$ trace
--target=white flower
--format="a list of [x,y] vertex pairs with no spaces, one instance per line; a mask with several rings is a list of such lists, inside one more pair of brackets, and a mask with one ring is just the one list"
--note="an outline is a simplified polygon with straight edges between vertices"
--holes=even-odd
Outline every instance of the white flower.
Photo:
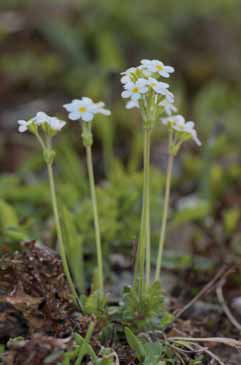
[[155,78],[149,77],[147,81],[147,84],[158,94],[166,95],[167,89],[169,88],[169,84],[162,82],[156,80]]
[[77,120],[81,119],[85,121],[89,121],[93,120],[94,114],[93,107],[93,103],[91,99],[87,98],[83,98],[80,100],[76,99],[71,102],[71,103],[63,105],[63,106],[69,113],[69,119],[73,120]]
[[19,120],[17,121],[18,125],[18,131],[21,133],[23,133],[27,131],[28,130],[28,126],[32,123],[32,120],[28,121],[23,120]]
[[141,98],[142,94],[144,94],[148,91],[147,84],[147,80],[143,79],[144,78],[140,78],[135,82],[130,82],[124,85],[125,90],[122,92],[121,96],[124,98],[128,98],[130,97],[131,99],[136,101],[137,100]]
[[61,120],[56,117],[49,117],[48,121],[47,122],[51,128],[52,129],[56,131],[60,131],[65,125],[67,123]]
[[168,90],[166,90],[168,89],[164,90],[164,95],[166,99],[168,102],[173,104],[174,102],[174,94]]
[[138,108],[139,108],[139,104],[138,101],[134,100],[131,100],[127,102],[126,107],[127,109]]
[[30,125],[31,124],[40,125],[44,123],[48,123],[50,117],[45,113],[43,112],[38,112],[35,117],[34,117],[27,121],[23,120],[20,120],[17,122],[19,126],[18,130],[21,134],[22,133],[28,130]]
[[201,145],[201,141],[198,139],[196,129],[195,131],[195,126],[194,122],[190,121],[185,122],[185,120],[183,116],[181,115],[174,115],[176,116],[172,116],[165,118],[162,119],[162,123],[171,127],[178,132],[186,133],[188,135],[196,142],[196,144],[200,146]]
[[184,126],[173,126],[174,129],[182,131],[190,135],[190,136],[196,143],[199,147],[201,144],[201,142],[197,136],[197,131],[196,133],[194,122],[190,121],[187,121]]
[[164,65],[163,62],[162,62],[158,60],[147,60],[145,59],[141,61],[142,67],[142,68],[154,73],[158,73],[161,76],[167,78],[170,76],[169,74],[174,72],[174,68],[173,67]]
[[38,112],[35,116],[28,121],[22,120],[20,120],[17,122],[19,126],[18,129],[20,133],[22,133],[28,130],[30,125],[35,124],[38,128],[38,126],[45,125],[49,126],[53,131],[59,131],[63,128],[66,123],[63,121],[55,117],[52,117],[43,112]]
[[72,102],[63,106],[69,113],[69,118],[72,120],[79,120],[81,119],[86,122],[92,121],[94,117],[94,115],[99,113],[102,114],[106,115],[110,115],[111,113],[110,111],[104,108],[104,103],[102,102],[94,103],[93,100],[87,97],[82,97],[80,100],[78,99],[73,100]]
[[165,112],[168,116],[170,116],[177,111],[177,109],[173,104],[173,102],[167,101],[169,100],[165,99],[158,104],[163,107]]
[[124,75],[121,78],[121,83],[125,84],[126,83],[132,82],[132,80],[131,76],[136,72],[137,68],[135,67],[130,67],[132,68],[128,68],[126,71],[122,72],[121,71],[121,75]]
[[185,118],[184,120],[183,116],[179,115],[174,115],[169,117],[163,118],[162,117],[161,122],[165,125],[171,126],[178,125],[183,125],[183,122],[185,125]]
[[[176,115],[175,117],[175,121],[173,125],[173,128],[178,131],[183,131],[185,127],[186,123],[184,117],[181,115]],[[192,122],[191,122],[192,124],[194,123]]]
[[111,115],[111,114],[110,110],[104,108],[105,105],[104,102],[97,102],[99,103],[95,103],[93,109],[95,113],[99,113],[107,116]]
[[39,126],[44,124],[48,125],[51,129],[55,131],[60,131],[65,125],[67,123],[61,120],[56,117],[52,117],[47,114],[43,112],[38,112],[34,118],[32,119],[35,124]]
[[46,123],[48,123],[50,116],[49,117],[46,113],[42,112],[38,112],[34,118],[33,117],[33,121],[34,121],[36,125],[40,125]]

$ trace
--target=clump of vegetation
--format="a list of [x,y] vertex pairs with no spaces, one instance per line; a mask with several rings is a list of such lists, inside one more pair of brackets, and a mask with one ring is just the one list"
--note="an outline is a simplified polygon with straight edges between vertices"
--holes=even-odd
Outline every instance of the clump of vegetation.
[[[105,291],[105,275],[99,211],[97,200],[92,154],[93,137],[92,124],[97,114],[110,115],[103,102],[93,102],[89,97],[83,97],[64,105],[70,120],[75,121],[81,121],[82,132],[81,136],[86,152],[86,160],[95,236],[96,267],[93,271],[93,281],[90,294],[85,293],[85,282],[86,274],[83,269],[78,267],[83,263],[83,253],[79,255],[80,250],[75,250],[78,239],[72,220],[72,216],[64,205],[60,211],[56,192],[53,169],[56,153],[51,139],[66,126],[66,122],[39,111],[35,116],[26,121],[22,120],[18,121],[19,129],[21,133],[28,131],[36,137],[42,149],[43,158],[47,166],[51,199],[60,253],[64,271],[72,296],[73,301],[83,316],[90,319],[84,338],[77,333],[74,339],[74,345],[71,351],[63,351],[64,358],[62,364],[80,364],[87,359],[96,364],[109,364],[118,363],[118,354],[115,350],[124,335],[133,352],[132,355],[142,364],[153,364],[168,363],[175,354],[174,345],[161,340],[160,331],[171,323],[173,318],[167,309],[160,279],[168,216],[172,173],[174,160],[181,147],[186,141],[193,139],[197,145],[201,145],[196,132],[194,122],[190,121],[186,122],[183,116],[177,114],[177,109],[174,105],[174,95],[170,92],[168,83],[164,82],[162,78],[166,79],[175,71],[173,67],[164,65],[160,60],[142,60],[138,67],[133,67],[122,73],[121,81],[123,88],[122,97],[127,100],[126,109],[139,108],[143,123],[143,177],[142,210],[140,221],[139,238],[136,251],[133,280],[133,285],[125,287],[118,305],[112,306],[108,305],[108,297]],[[150,200],[151,194],[151,158],[150,153],[153,132],[162,125],[167,130],[168,140],[168,160],[166,176],[162,219],[158,249],[155,261],[152,257],[151,208]],[[98,340],[100,344],[108,343],[114,332],[115,338],[112,348],[100,346],[95,348],[91,342],[96,326],[98,330]],[[173,362],[178,364],[181,356],[178,352],[178,347],[182,348],[188,345],[179,343],[176,349],[178,359]],[[53,355],[52,354],[48,360],[50,364]],[[143,343],[142,336],[147,336]],[[151,336],[156,336],[153,342]]]

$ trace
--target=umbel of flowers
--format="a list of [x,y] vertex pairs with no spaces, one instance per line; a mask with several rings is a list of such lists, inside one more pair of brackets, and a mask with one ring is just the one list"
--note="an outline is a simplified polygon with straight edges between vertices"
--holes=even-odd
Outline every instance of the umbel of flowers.
[[157,122],[161,121],[168,128],[169,140],[169,145],[168,149],[169,155],[164,203],[164,208],[161,228],[159,248],[156,266],[155,280],[158,281],[161,266],[163,249],[165,238],[168,210],[173,159],[179,150],[183,142],[191,138],[200,146],[200,143],[193,122],[185,122],[184,118],[180,115],[174,115],[178,111],[174,105],[174,95],[169,91],[170,86],[166,81],[174,71],[173,67],[164,65],[160,60],[142,60],[139,66],[130,68],[122,73],[121,81],[123,85],[122,97],[127,100],[126,109],[139,108],[143,120],[144,140],[144,170],[143,193],[143,199],[140,232],[135,269],[134,284],[141,298],[144,293],[146,288],[150,285],[151,265],[150,211],[150,155],[151,133]]

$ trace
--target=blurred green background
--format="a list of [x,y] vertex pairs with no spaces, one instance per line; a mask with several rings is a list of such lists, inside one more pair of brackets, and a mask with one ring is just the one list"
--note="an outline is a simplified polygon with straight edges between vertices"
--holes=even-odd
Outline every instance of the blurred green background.
[[[241,116],[240,90],[241,72],[241,2],[237,0],[167,0],[81,0],[0,0],[0,173],[0,243],[3,250],[17,245],[19,241],[27,239],[39,239],[53,246],[55,241],[54,224],[51,213],[46,176],[38,146],[32,136],[17,134],[16,120],[29,117],[40,110],[67,118],[61,107],[64,102],[86,95],[98,100],[104,100],[113,111],[111,119],[96,121],[95,140],[95,163],[103,240],[106,252],[110,253],[107,264],[120,264],[120,255],[127,254],[129,259],[133,244],[138,236],[141,201],[142,177],[140,170],[142,162],[142,129],[138,111],[127,111],[121,98],[120,72],[129,67],[138,64],[142,58],[155,58],[175,67],[176,72],[169,82],[177,97],[177,104],[181,112],[189,119],[195,120],[203,146],[197,149],[191,142],[183,148],[175,162],[171,216],[165,262],[166,267],[183,268],[195,267],[199,269],[206,270],[225,261],[231,262],[240,260],[241,252],[241,130],[240,126]],[[91,211],[79,126],[73,123],[56,141],[58,156],[55,168],[59,194],[65,214],[70,214],[73,224],[68,233],[73,239],[68,240],[78,254],[73,259],[80,260],[83,252],[89,259],[93,256],[94,240]],[[152,179],[152,209],[153,241],[157,243],[161,219],[162,195],[166,162],[166,137],[160,125],[154,134],[152,149],[153,174]]]

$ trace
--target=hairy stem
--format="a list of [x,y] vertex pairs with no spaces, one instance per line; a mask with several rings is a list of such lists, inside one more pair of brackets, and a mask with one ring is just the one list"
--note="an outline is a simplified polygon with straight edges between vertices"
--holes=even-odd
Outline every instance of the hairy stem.
[[73,283],[68,265],[64,244],[62,232],[61,228],[59,215],[57,203],[56,192],[53,172],[52,163],[48,163],[47,165],[48,169],[49,181],[51,196],[53,209],[55,220],[57,234],[59,245],[60,253],[64,270],[69,286],[72,292],[73,297],[75,304],[78,304],[78,296]]
[[101,242],[100,229],[98,211],[96,195],[95,186],[94,174],[93,170],[92,151],[91,146],[86,146],[87,165],[91,197],[93,210],[94,220],[95,231],[96,243],[97,256],[98,278],[99,288],[102,295],[104,294],[103,272],[103,264],[102,251]]
[[164,206],[163,213],[161,230],[160,237],[159,248],[156,267],[155,280],[158,281],[159,279],[160,272],[162,261],[164,244],[165,240],[166,232],[167,220],[168,216],[169,204],[170,192],[171,180],[173,165],[174,156],[171,154],[169,154],[167,171],[166,184],[164,202]]

